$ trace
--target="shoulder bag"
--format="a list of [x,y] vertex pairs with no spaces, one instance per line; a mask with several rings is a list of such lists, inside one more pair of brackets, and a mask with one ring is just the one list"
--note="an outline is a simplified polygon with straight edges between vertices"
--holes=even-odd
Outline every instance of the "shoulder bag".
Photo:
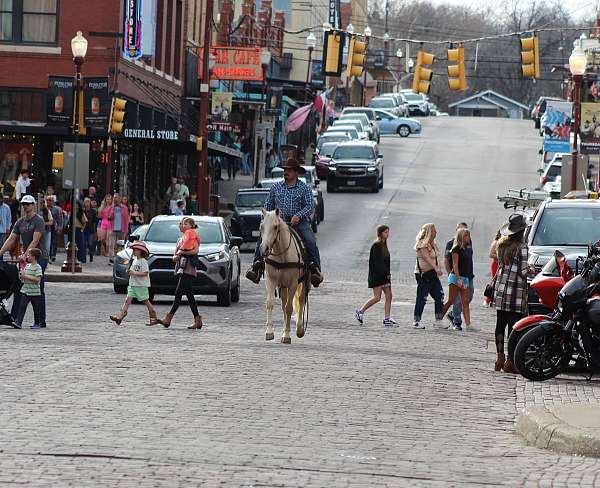
[[[428,283],[430,283],[438,279],[437,271],[434,269],[427,271],[423,273],[420,266],[418,259],[418,254],[416,258],[417,267],[419,271],[420,276],[422,280]],[[436,252],[436,266],[438,265],[437,254]]]

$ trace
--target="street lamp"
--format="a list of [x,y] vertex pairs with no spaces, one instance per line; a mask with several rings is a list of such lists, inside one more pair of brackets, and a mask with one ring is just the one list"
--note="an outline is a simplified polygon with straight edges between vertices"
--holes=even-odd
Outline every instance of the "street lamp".
[[396,57],[398,61],[398,83],[397,88],[398,92],[400,91],[401,87],[401,72],[402,74],[401,58],[403,57],[403,53],[401,49],[402,48],[398,48],[396,52]]
[[[367,75],[366,62],[363,68],[363,84],[362,91],[361,104],[363,107],[366,103],[366,89]],[[365,44],[365,54],[367,54],[368,47],[369,43],[369,39],[372,34],[371,28],[367,25],[364,30]]]
[[73,125],[73,131],[75,142],[75,151],[72,187],[73,185],[73,192],[71,214],[71,241],[69,245],[70,249],[67,250],[67,259],[61,270],[68,271],[70,270],[73,275],[76,271],[81,273],[81,265],[77,262],[76,255],[77,248],[76,243],[76,217],[77,213],[76,208],[79,189],[76,187],[77,183],[77,152],[80,130],[80,107],[81,85],[81,68],[84,62],[88,46],[88,40],[83,36],[81,31],[77,31],[76,35],[71,41],[71,46],[74,64],[76,69],[75,112],[75,117]]
[[572,154],[571,190],[576,190],[577,183],[578,151],[578,135],[580,127],[581,109],[581,90],[582,80],[587,68],[587,56],[581,45],[581,38],[578,44],[576,44],[569,59],[569,69],[572,76],[574,87],[573,95],[574,113],[574,132]]
[[[310,77],[312,61],[312,57],[313,51],[316,46],[317,40],[314,34],[310,32],[306,39],[306,45],[309,53],[307,67],[304,95],[304,103],[307,104]],[[303,152],[306,146],[304,144],[304,130],[306,123],[306,121],[302,128],[300,135],[300,144],[299,153]]]
[[[266,81],[267,75],[271,60],[271,54],[270,49],[266,48],[261,51],[260,57],[260,61],[262,70],[263,77],[262,92],[262,97],[263,103],[261,107],[261,124],[263,121],[263,114],[265,110],[266,104]],[[262,139],[261,158],[257,158],[254,167],[254,178],[253,185],[256,186],[258,185],[259,177],[259,173],[260,159],[264,156],[265,144],[265,132],[263,127],[262,135]]]

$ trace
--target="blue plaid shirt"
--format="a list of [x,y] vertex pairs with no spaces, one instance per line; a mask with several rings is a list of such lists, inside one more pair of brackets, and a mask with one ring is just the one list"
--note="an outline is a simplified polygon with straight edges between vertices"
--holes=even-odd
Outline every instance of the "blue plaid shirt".
[[278,208],[284,218],[290,218],[297,215],[301,220],[309,220],[312,214],[314,205],[312,192],[305,182],[298,180],[293,186],[289,186],[283,181],[276,183],[271,187],[269,195],[266,200],[264,206],[266,210],[272,211]]

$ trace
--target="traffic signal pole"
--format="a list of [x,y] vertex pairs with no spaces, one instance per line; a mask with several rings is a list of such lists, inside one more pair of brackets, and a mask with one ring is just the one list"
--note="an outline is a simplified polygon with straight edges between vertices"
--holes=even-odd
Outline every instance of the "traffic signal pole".
[[199,136],[201,145],[198,165],[197,188],[197,197],[198,209],[200,214],[210,214],[210,183],[209,168],[208,145],[208,133],[207,124],[209,97],[210,77],[209,65],[211,40],[211,21],[213,14],[213,0],[206,0],[206,7],[204,17],[204,39],[202,53],[202,76],[200,90]]

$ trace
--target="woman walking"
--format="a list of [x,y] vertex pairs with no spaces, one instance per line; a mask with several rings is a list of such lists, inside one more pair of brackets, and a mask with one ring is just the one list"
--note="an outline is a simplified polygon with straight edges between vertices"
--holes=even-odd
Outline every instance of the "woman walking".
[[87,222],[83,230],[84,243],[88,253],[90,262],[93,262],[96,246],[96,235],[98,218],[97,217],[97,210],[92,205],[92,200],[88,197],[86,197],[83,202],[83,212],[87,221]]
[[108,256],[108,234],[110,227],[110,221],[109,219],[110,209],[112,205],[112,195],[106,194],[102,202],[98,211],[98,215],[100,220],[100,225],[98,231],[98,241],[100,241],[100,248],[102,248],[102,244],[104,244],[104,250],[100,249],[102,256]]
[[425,329],[425,325],[421,323],[422,314],[429,294],[434,300],[435,308],[436,326],[440,325],[441,320],[443,317],[443,289],[439,278],[442,274],[439,262],[439,250],[435,240],[437,233],[435,226],[432,222],[423,225],[416,237],[415,250],[417,255],[415,269],[415,277],[417,284],[417,292],[416,301],[414,309],[414,320],[413,327],[417,329]]
[[193,218],[189,217],[185,217],[180,221],[179,228],[184,236],[178,240],[173,259],[175,266],[175,272],[178,277],[178,282],[175,294],[174,302],[170,311],[163,319],[158,321],[166,328],[170,327],[172,319],[180,306],[183,295],[186,295],[188,303],[194,317],[194,323],[187,329],[201,329],[203,325],[202,318],[199,314],[192,287],[193,282],[196,277],[196,271],[198,260],[197,256],[199,249],[200,242],[198,234],[196,230],[197,226]]
[[[472,259],[467,249],[471,241],[469,229],[464,228],[459,228],[456,233],[451,251],[451,270],[448,277],[448,283],[449,287],[448,300],[444,305],[443,312],[444,315],[454,303],[458,295],[460,296],[465,323],[465,331],[470,325],[470,280],[469,276],[472,272],[467,270],[472,267],[470,260]],[[462,330],[462,325],[454,324],[454,330]]]
[[380,224],[377,228],[377,240],[372,244],[370,252],[369,264],[368,287],[373,289],[373,297],[369,300],[359,309],[355,313],[355,317],[359,324],[363,326],[364,313],[371,307],[380,301],[382,293],[385,295],[383,326],[388,327],[397,326],[397,322],[390,316],[392,299],[390,265],[390,255],[387,244],[389,236],[389,226]]
[[139,227],[144,224],[144,218],[143,213],[140,208],[138,203],[133,203],[132,210],[130,214],[130,219],[129,232],[132,233]]
[[495,371],[503,370],[508,373],[516,372],[509,358],[504,356],[504,344],[506,327],[508,328],[507,339],[511,332],[513,325],[527,313],[528,293],[527,287],[528,259],[528,248],[524,240],[524,234],[527,224],[524,216],[520,214],[514,214],[509,217],[509,222],[502,227],[500,231],[502,235],[497,244],[498,265],[494,289],[494,303],[496,307],[497,316],[495,334],[495,339],[497,351],[497,359],[495,365]]

